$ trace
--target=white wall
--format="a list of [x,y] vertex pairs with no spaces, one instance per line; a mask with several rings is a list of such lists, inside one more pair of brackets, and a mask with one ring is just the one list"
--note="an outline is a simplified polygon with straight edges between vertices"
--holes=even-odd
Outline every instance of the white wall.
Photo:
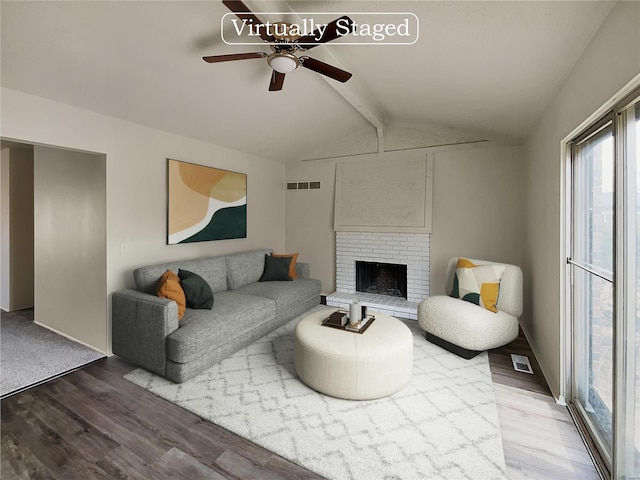
[[527,199],[525,249],[525,311],[523,326],[545,375],[554,396],[564,395],[561,386],[561,359],[560,336],[562,315],[560,302],[563,285],[561,278],[562,257],[561,244],[561,170],[563,166],[561,155],[561,141],[640,72],[640,2],[618,2],[548,106],[527,140],[525,177]]
[[[434,153],[433,199],[433,227],[431,236],[430,259],[431,264],[430,279],[431,296],[444,293],[446,263],[451,256],[464,256],[520,264],[524,225],[523,216],[524,207],[522,170],[523,152],[521,147],[474,146],[447,150],[442,148],[412,150],[385,154],[385,158],[391,160],[416,156],[422,159],[429,151]],[[286,251],[300,253],[300,260],[311,263],[312,276],[321,280],[323,292],[328,293],[335,291],[335,233],[333,227],[335,185],[335,164],[346,159],[299,162],[287,165],[287,181],[318,180],[322,182],[322,190],[304,191],[289,191],[286,195]]]
[[299,252],[298,261],[310,263],[312,278],[320,279],[322,283],[322,292],[326,294],[335,292],[335,274],[336,262],[334,218],[335,172],[335,161],[312,161],[287,166],[286,175],[287,181],[321,181],[321,190],[286,191],[286,251],[292,253]]
[[34,171],[33,176],[35,199],[33,218],[35,227],[35,322],[66,335],[104,352],[108,350],[106,280],[106,167],[105,156],[46,147],[36,146],[34,150]]
[[[134,286],[132,269],[146,264],[240,251],[263,247],[284,251],[284,165],[214,145],[142,126],[2,87],[2,122],[0,134],[4,138],[106,154],[107,198],[107,289],[105,295],[121,288]],[[166,182],[166,158],[175,159],[247,173],[248,177],[248,238],[242,239],[166,246],[167,187]],[[216,118],[216,113],[212,111],[211,128],[224,119]],[[121,254],[121,243],[126,244],[126,252]]]
[[1,292],[0,308],[9,311],[33,307],[33,149],[11,147],[2,149],[0,182],[1,198],[0,236]]
[[11,239],[10,268],[11,293],[10,298],[10,309],[15,310],[34,307],[34,224],[33,220],[34,198],[34,165],[33,148],[11,148],[10,159],[11,159],[10,222]]
[[521,265],[524,234],[524,219],[523,172],[524,152],[521,146],[499,147],[488,146],[435,153],[434,162],[434,189],[433,232],[431,238],[431,295],[445,294],[446,265],[450,258],[460,256]]
[[10,277],[10,195],[10,148],[1,149],[0,166],[0,308],[6,311],[10,311],[10,288],[11,284]]

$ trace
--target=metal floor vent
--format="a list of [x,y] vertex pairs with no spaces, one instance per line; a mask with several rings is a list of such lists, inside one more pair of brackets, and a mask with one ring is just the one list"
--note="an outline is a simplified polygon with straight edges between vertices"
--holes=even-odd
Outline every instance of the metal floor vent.
[[534,374],[529,360],[527,356],[519,355],[515,354],[511,354],[514,370],[525,373]]

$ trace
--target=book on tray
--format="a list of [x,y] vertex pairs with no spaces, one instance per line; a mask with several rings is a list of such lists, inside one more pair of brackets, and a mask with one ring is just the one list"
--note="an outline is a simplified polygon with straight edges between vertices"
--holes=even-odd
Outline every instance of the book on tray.
[[336,311],[330,315],[328,319],[325,320],[325,323],[341,327],[345,326],[348,323],[347,316],[344,312],[338,311]]

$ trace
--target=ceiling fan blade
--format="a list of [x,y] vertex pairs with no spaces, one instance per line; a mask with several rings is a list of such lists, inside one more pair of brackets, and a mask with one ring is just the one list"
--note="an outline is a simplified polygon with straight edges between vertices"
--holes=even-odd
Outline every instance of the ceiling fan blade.
[[247,53],[231,54],[221,55],[207,56],[203,57],[203,60],[209,63],[213,63],[229,61],[249,59],[262,58],[266,57],[268,55],[260,51],[253,53]]
[[[253,14],[249,8],[240,0],[223,0],[223,4],[238,16],[242,20],[246,20],[249,24],[262,25],[263,23],[257,16]],[[259,31],[261,38],[266,42],[272,42],[276,40],[276,38],[267,34],[266,28],[260,28]]]
[[344,83],[351,78],[352,74],[321,61],[306,56],[304,57],[300,57],[301,65],[306,68]]
[[319,28],[311,34],[301,37],[294,42],[297,44],[303,46],[305,50],[312,48],[320,44],[326,43],[348,34],[352,32],[354,23],[348,16],[343,16],[327,24],[328,25],[323,33]]
[[269,91],[278,91],[282,90],[283,85],[285,76],[285,74],[273,70],[271,78],[269,87]]

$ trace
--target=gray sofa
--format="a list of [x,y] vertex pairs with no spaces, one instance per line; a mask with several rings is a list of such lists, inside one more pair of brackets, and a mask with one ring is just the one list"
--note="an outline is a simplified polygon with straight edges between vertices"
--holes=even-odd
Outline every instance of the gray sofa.
[[[129,289],[116,292],[112,297],[112,345],[113,353],[133,363],[178,383],[186,381],[240,349],[320,303],[321,281],[309,278],[309,264],[297,263],[296,272],[299,278],[292,281],[258,282],[264,270],[265,254],[272,250],[257,250],[248,252],[143,267],[135,270],[134,275],[137,290]],[[207,281],[214,294],[213,309],[187,309],[183,318],[178,322],[177,302],[156,296],[155,292],[157,280],[168,268],[177,274],[179,269],[194,272]]]

